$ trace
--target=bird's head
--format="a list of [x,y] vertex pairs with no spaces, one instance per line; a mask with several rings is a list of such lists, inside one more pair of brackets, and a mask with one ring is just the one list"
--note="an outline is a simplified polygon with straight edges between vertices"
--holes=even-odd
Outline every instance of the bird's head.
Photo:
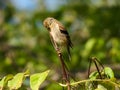
[[43,24],[49,31],[51,23],[53,22],[54,18],[50,17],[46,18],[43,22]]

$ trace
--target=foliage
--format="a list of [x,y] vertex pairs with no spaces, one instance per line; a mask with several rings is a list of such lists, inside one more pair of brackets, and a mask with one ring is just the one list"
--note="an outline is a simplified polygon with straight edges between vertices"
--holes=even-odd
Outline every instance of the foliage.
[[[114,76],[114,73],[110,67],[105,67],[101,72],[102,77],[104,77],[104,79],[100,79],[100,77],[98,71],[96,71],[92,72],[89,76],[89,79],[85,80],[75,81],[71,83],[70,84],[73,89],[73,87],[75,88],[79,86],[79,85],[81,86],[76,90],[85,90],[83,89],[88,90],[115,90],[120,88],[120,85]],[[29,72],[28,74],[28,69],[27,71],[22,73],[18,73],[14,76],[12,75],[8,75],[2,78],[0,82],[0,90],[6,90],[4,89],[14,90],[18,90],[18,89],[23,87],[22,85],[26,78],[26,77],[30,77],[30,86],[32,90],[39,90],[40,86],[46,78],[48,76],[49,70],[46,71],[41,73],[37,73],[32,75],[31,76]],[[68,86],[60,83],[59,83],[60,86],[64,87]],[[84,87],[80,87],[83,86],[84,85]]]
[[31,75],[29,74],[31,73],[22,72],[24,73],[18,73],[14,76],[12,75],[8,75],[2,78],[2,80],[0,82],[0,90],[6,90],[4,89],[13,90],[17,90],[22,87],[24,87],[22,85],[24,81],[26,78],[27,77],[31,76],[30,77],[30,86],[32,90],[39,90],[40,86],[46,78],[49,72],[49,70],[44,72]]
[[49,70],[47,71],[42,73],[38,73],[30,76],[30,83],[32,90],[38,90],[39,89],[41,84],[46,78],[49,72]]
[[[80,88],[76,90],[115,90],[120,88],[120,84],[116,79],[114,76],[114,74],[111,68],[107,67],[105,67],[101,73],[103,75],[104,79],[100,79],[99,77],[99,73],[96,71],[92,72],[89,76],[89,79],[85,80],[83,80],[71,83],[70,85],[73,87],[75,87],[80,85],[81,87],[78,87]],[[65,87],[68,86],[60,83],[59,85],[63,86],[61,87]],[[83,85],[85,87],[82,87]]]

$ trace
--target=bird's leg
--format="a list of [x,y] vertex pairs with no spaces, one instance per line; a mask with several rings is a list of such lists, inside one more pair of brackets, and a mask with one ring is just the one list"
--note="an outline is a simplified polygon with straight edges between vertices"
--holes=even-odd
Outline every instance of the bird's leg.
[[57,53],[60,54],[61,54],[61,51],[59,47],[58,46],[57,44],[56,49]]

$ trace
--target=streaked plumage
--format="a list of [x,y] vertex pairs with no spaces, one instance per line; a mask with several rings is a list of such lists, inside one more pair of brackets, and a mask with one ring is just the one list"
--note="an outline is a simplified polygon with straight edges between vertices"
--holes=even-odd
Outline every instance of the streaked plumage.
[[48,30],[50,34],[51,40],[54,45],[55,49],[60,49],[61,51],[61,46],[66,46],[67,48],[67,50],[70,58],[71,54],[70,53],[70,48],[72,48],[72,45],[69,34],[68,33],[64,26],[57,20],[51,17],[49,17],[45,19],[43,23],[44,25]]

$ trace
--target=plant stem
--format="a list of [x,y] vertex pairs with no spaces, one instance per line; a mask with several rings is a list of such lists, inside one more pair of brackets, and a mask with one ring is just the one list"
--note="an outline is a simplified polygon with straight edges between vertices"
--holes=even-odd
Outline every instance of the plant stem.
[[67,90],[71,90],[70,81],[69,80],[69,76],[66,70],[66,66],[62,57],[62,54],[60,53],[58,53],[58,56],[61,62],[62,67],[63,79],[63,81],[64,79],[67,85]]
[[[75,85],[84,83],[89,82],[97,81],[98,82],[107,82],[112,84],[118,87],[120,87],[120,85],[119,84],[114,82],[115,81],[111,81],[111,79],[96,79],[92,80],[88,79],[89,80],[83,80],[69,84],[72,86],[76,86]],[[61,86],[66,87],[68,85],[62,84],[60,84]]]

